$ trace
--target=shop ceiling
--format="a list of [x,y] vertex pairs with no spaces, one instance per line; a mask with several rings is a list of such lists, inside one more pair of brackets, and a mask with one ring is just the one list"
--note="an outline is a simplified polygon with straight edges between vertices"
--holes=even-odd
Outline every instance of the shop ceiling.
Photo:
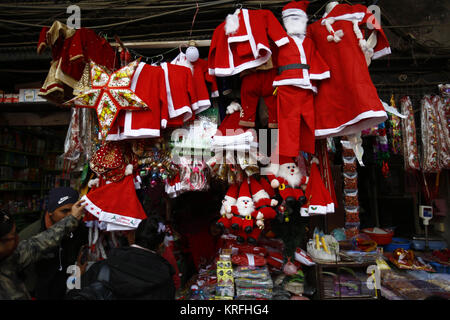
[[[42,26],[50,26],[55,19],[65,23],[70,14],[66,12],[67,7],[74,4],[81,8],[81,26],[91,28],[108,38],[114,44],[114,36],[118,35],[124,43],[163,42],[164,46],[134,46],[134,51],[147,56],[165,52],[172,47],[179,47],[179,41],[196,40],[209,40],[216,26],[224,20],[227,14],[234,12],[235,8],[241,6],[251,9],[269,9],[280,19],[282,7],[290,1],[133,1],[129,0],[61,1],[12,1],[0,3],[0,74],[13,74],[16,78],[26,73],[31,80],[39,77],[46,78],[41,74],[49,69],[50,53],[48,49],[43,56],[36,55],[36,44]],[[442,66],[445,72],[449,70],[450,44],[449,20],[450,0],[438,1],[408,0],[369,0],[365,1],[340,1],[354,4],[359,3],[369,6],[374,4],[380,7],[382,24],[393,49],[393,54],[374,64],[371,68],[393,67],[392,61],[396,61],[397,68],[415,67],[432,63]],[[308,13],[312,22],[320,17],[328,0],[309,1]],[[206,56],[208,48],[204,46],[201,50],[201,56]],[[176,50],[171,53],[176,55]]]

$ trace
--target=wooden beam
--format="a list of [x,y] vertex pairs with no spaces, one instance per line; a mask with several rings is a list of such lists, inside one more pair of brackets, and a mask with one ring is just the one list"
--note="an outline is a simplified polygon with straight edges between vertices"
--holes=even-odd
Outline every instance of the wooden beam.
[[0,113],[0,125],[5,126],[58,126],[69,125],[71,117],[69,110],[68,112],[55,112],[46,114],[38,113],[30,113],[26,112],[20,113],[16,112],[14,113],[4,112]]

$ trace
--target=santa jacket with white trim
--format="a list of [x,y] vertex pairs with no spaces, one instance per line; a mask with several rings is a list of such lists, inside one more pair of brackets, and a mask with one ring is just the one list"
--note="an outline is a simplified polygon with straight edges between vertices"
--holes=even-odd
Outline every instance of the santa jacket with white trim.
[[306,89],[316,90],[314,86],[311,82],[313,80],[322,80],[330,77],[330,69],[317,50],[312,39],[308,35],[301,37],[293,37],[289,36],[289,43],[276,50],[274,57],[277,63],[278,69],[278,75],[274,78],[273,86],[291,85]]
[[273,199],[267,198],[263,198],[259,200],[254,204],[255,208],[255,213],[254,218],[257,218],[258,213],[261,212],[261,213],[264,217],[264,219],[271,220],[269,219],[274,219],[276,215],[276,211],[272,208],[272,203]]
[[183,125],[183,123],[191,119],[192,115],[198,108],[197,97],[194,88],[192,71],[188,67],[176,65],[164,62],[160,64],[164,72],[167,93],[167,97],[169,120],[167,124],[168,127],[175,127]]
[[131,83],[131,89],[149,106],[149,110],[145,110],[137,112],[131,111],[124,111],[120,112],[116,121],[109,133],[106,140],[117,140],[139,138],[146,138],[159,137],[160,133],[161,123],[166,124],[169,117],[168,111],[166,87],[162,68],[150,65],[140,62]]
[[207,81],[211,87],[211,97],[219,97],[218,89],[215,77],[208,73],[208,62],[203,59],[198,59],[194,62],[187,61],[185,53],[181,53],[170,63],[172,64],[184,66],[189,67],[192,71],[193,75],[194,89],[196,94],[197,102],[197,108],[194,112],[197,114],[207,109],[211,106],[210,95],[206,83]]
[[269,39],[273,41],[279,47],[284,45],[289,42],[286,32],[272,12],[264,9],[256,10],[240,9],[237,14],[239,19],[239,24],[238,28],[235,32],[228,35],[225,32],[226,21],[222,22],[214,31],[210,47],[208,59],[209,74],[221,77],[235,75],[247,69],[258,67],[268,61],[272,54],[270,47]]

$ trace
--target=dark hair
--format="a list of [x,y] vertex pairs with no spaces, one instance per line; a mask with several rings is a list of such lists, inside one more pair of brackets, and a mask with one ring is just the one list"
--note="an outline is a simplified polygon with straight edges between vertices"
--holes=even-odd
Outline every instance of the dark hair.
[[14,224],[14,220],[12,216],[6,210],[2,209],[0,209],[0,238],[4,236],[10,232],[13,228]]
[[160,230],[160,223],[163,223],[163,220],[156,216],[151,216],[141,222],[138,227],[135,234],[135,244],[151,250],[156,250],[159,246],[164,240],[165,236],[165,232]]

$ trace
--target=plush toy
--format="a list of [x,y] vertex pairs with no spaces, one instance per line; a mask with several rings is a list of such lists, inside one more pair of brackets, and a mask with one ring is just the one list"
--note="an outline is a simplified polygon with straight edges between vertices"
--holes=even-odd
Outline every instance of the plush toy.
[[252,176],[250,179],[250,186],[256,214],[254,218],[256,219],[256,224],[260,229],[264,229],[264,220],[271,220],[275,218],[277,214],[274,208],[278,203],[278,201],[274,199],[273,200],[257,180]]
[[225,211],[233,215],[231,218],[231,227],[235,234],[236,233],[238,243],[242,243],[246,241],[250,244],[255,245],[259,236],[261,232],[261,229],[257,228],[255,222],[255,218],[254,218],[256,214],[253,200],[251,198],[249,185],[247,181],[244,181],[241,185],[239,191],[239,196],[237,199],[236,204],[231,207],[227,205]]
[[238,184],[234,184],[229,187],[229,188],[222,202],[222,206],[220,210],[221,218],[217,221],[217,225],[222,229],[227,228],[227,229],[231,227],[231,223],[232,213],[230,212],[227,213],[226,210],[227,207],[231,208],[232,206],[236,204],[237,199],[239,191],[239,186]]
[[299,201],[302,206],[306,202],[306,198],[304,194],[305,189],[309,179],[307,176],[302,176],[299,168],[292,157],[288,157],[280,156],[280,163],[277,172],[274,174],[269,174],[269,178],[272,188],[278,188],[281,197],[288,205],[292,206],[295,202]]

